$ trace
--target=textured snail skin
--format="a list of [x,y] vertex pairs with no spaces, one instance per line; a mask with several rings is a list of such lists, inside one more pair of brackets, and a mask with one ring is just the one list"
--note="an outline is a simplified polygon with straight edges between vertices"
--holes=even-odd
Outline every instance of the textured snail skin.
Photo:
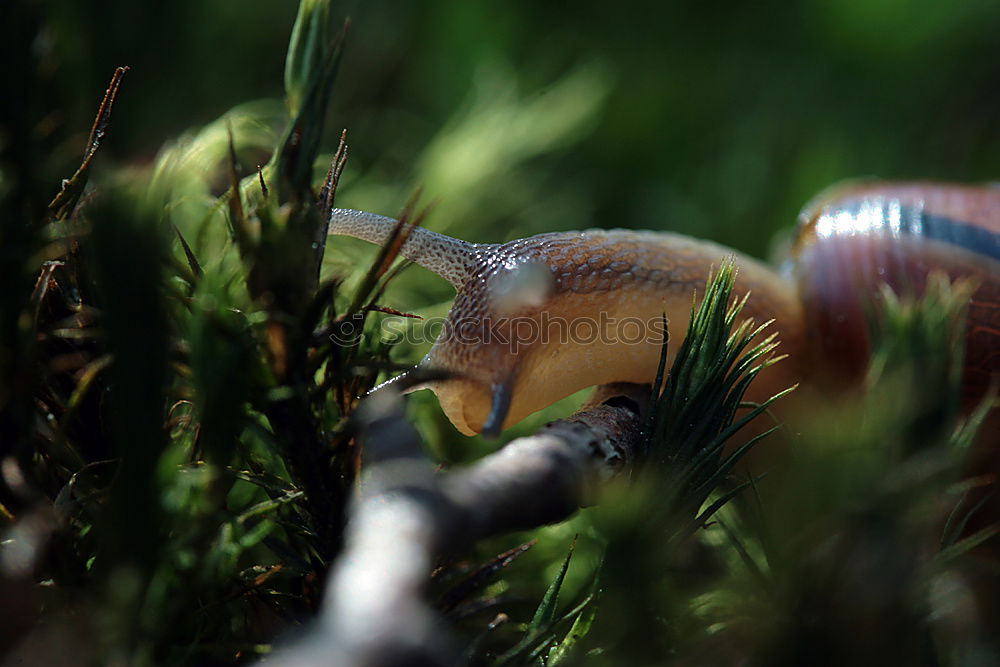
[[[420,365],[455,373],[450,379],[424,384],[436,393],[444,411],[461,433],[491,435],[562,398],[589,386],[613,382],[652,383],[661,349],[660,315],[666,313],[673,341],[683,340],[695,291],[703,290],[708,271],[730,256],[738,266],[736,294],[751,293],[742,313],[760,323],[773,320],[786,360],[765,370],[750,388],[749,400],[760,401],[795,383],[810,381],[819,360],[837,360],[832,366],[847,377],[858,374],[868,356],[864,299],[882,280],[898,290],[921,290],[931,269],[942,268],[951,276],[972,275],[981,282],[970,309],[967,399],[982,395],[992,376],[1000,372],[1000,245],[1000,191],[942,184],[879,184],[844,185],[820,195],[804,212],[795,245],[797,261],[791,278],[721,245],[668,233],[619,230],[549,233],[500,244],[472,244],[413,226],[400,254],[446,278],[458,291],[445,328]],[[331,213],[330,233],[355,236],[381,245],[397,225],[396,220],[359,211],[336,209]],[[619,323],[616,336],[587,336],[588,322],[599,328],[601,322]]]
[[[502,244],[470,244],[420,228],[412,228],[400,254],[448,279],[458,289],[446,327],[420,365],[456,373],[454,378],[424,385],[436,392],[444,412],[464,435],[485,432],[489,435],[583,388],[611,382],[653,382],[662,344],[661,315],[666,314],[674,341],[683,340],[695,290],[703,290],[709,269],[734,256],[738,264],[737,291],[752,293],[742,313],[762,323],[775,318],[784,353],[802,339],[800,306],[792,288],[767,266],[722,246],[673,234],[616,230],[543,234]],[[354,236],[382,244],[397,224],[393,219],[356,211],[334,210],[329,233]],[[794,383],[799,374],[792,363],[782,363],[764,371],[749,400],[762,399]],[[621,323],[623,330],[613,337],[593,335],[602,322]],[[528,285],[518,295],[517,276],[526,272],[536,285]]]

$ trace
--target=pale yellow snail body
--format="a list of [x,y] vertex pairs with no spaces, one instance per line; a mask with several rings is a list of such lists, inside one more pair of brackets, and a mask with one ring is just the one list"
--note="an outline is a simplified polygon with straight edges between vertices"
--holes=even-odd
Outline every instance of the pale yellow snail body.
[[[650,383],[654,380],[661,350],[660,314],[666,314],[674,341],[683,339],[695,291],[703,291],[709,270],[731,256],[738,266],[737,294],[751,293],[742,314],[761,323],[772,320],[787,359],[765,370],[751,388],[747,400],[760,401],[797,382],[809,381],[820,361],[846,377],[858,371],[867,351],[862,303],[877,283],[924,285],[927,272],[939,267],[953,275],[976,275],[982,283],[970,312],[968,393],[974,398],[1000,369],[1000,327],[997,304],[1000,265],[1000,191],[942,184],[876,184],[843,187],[821,198],[803,214],[796,250],[799,261],[792,277],[782,276],[769,266],[718,244],[669,233],[619,230],[549,233],[500,244],[474,244],[413,227],[400,254],[447,279],[458,290],[447,325],[420,365],[452,372],[452,377],[425,385],[435,392],[445,413],[463,434],[492,434],[585,387],[612,382]],[[331,213],[330,232],[383,244],[397,224],[392,218],[338,208]]]

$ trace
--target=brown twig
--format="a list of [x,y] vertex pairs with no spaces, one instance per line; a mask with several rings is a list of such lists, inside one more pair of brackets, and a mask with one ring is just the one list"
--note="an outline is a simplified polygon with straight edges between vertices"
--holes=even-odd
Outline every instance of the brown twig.
[[359,411],[360,430],[366,447],[367,467],[361,492],[351,509],[344,550],[329,577],[320,620],[310,636],[273,657],[273,664],[315,667],[321,665],[453,665],[457,654],[442,632],[436,615],[421,596],[437,555],[460,550],[477,540],[495,534],[531,528],[564,520],[580,507],[595,502],[601,482],[627,472],[639,447],[648,387],[636,385],[611,385],[599,388],[587,405],[572,417],[549,424],[535,435],[515,440],[496,453],[464,469],[438,475],[425,456],[415,429],[403,418],[401,398],[393,391],[377,391]]
[[130,68],[126,66],[116,68],[100,106],[90,133],[81,165],[71,178],[64,181],[60,191],[48,206],[50,212],[53,218],[59,220],[67,219],[72,213],[81,196],[89,175],[91,161],[99,148],[110,124],[111,114],[124,75]]

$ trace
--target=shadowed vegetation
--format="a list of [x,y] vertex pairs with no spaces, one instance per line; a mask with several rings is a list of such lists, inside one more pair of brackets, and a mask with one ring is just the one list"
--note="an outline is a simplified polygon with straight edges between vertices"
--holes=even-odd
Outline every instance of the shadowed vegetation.
[[[541,231],[622,226],[680,230],[763,255],[812,193],[840,178],[869,175],[975,180],[1000,175],[998,12],[980,3],[765,3],[725,12],[695,4],[581,4],[570,14],[529,3],[338,4],[322,0],[230,7],[185,1],[154,9],[113,1],[89,9],[78,3],[15,0],[0,8],[9,73],[0,123],[0,654],[38,664],[233,664],[257,660],[316,616],[329,566],[341,549],[346,507],[364,459],[352,437],[350,417],[364,393],[427,350],[392,335],[444,313],[451,296],[445,284],[395,260],[405,227],[381,250],[326,235],[326,212],[336,203],[403,217],[475,241],[499,241]],[[790,464],[749,474],[738,464],[746,449],[770,444],[741,435],[740,427],[768,406],[740,410],[741,393],[773,352],[771,338],[742,319],[726,265],[698,299],[688,339],[669,341],[678,358],[657,384],[646,459],[629,481],[609,485],[600,504],[557,526],[491,539],[429,576],[429,595],[470,664],[914,664],[986,664],[998,660],[996,526],[984,513],[993,479],[963,474],[977,423],[957,413],[962,311],[970,286],[934,279],[922,301],[877,294],[881,315],[871,321],[876,353],[863,390],[844,402],[813,406],[785,429],[796,438]],[[408,408],[434,459],[448,465],[470,461],[493,446],[458,435],[423,391]],[[570,410],[570,398],[511,429],[516,436]],[[417,185],[434,203],[429,216],[413,202]]]

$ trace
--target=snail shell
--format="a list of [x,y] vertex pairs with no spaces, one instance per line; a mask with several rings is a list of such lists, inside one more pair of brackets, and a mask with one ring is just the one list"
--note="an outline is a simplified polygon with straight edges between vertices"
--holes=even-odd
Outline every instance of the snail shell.
[[968,411],[982,400],[994,378],[1000,377],[1000,189],[936,183],[851,183],[833,187],[821,194],[803,211],[795,244],[795,277],[804,308],[806,332],[816,358],[827,361],[823,366],[836,382],[856,380],[865,370],[870,352],[868,326],[872,295],[884,283],[898,294],[921,295],[932,272],[945,273],[950,279],[969,278],[977,285],[967,310],[966,351],[963,381],[963,405]]
[[[473,244],[419,228],[411,228],[400,253],[447,279],[458,291],[443,332],[421,364],[453,373],[451,378],[426,384],[438,395],[443,410],[462,433],[495,435],[503,428],[585,387],[612,382],[650,383],[654,379],[661,348],[660,316],[666,313],[674,340],[683,338],[694,293],[702,289],[709,270],[731,256],[738,264],[737,295],[751,292],[743,313],[761,323],[772,319],[787,360],[766,369],[752,385],[748,399],[760,401],[793,384],[833,378],[842,385],[859,378],[870,355],[867,314],[873,296],[884,283],[900,293],[920,294],[933,271],[974,280],[978,285],[969,306],[963,396],[967,409],[980,401],[1000,373],[1000,191],[991,188],[932,183],[850,183],[826,191],[803,211],[794,247],[794,277],[788,280],[766,265],[720,245],[669,233],[611,230],[543,234],[502,244]],[[336,209],[331,212],[330,233],[354,236],[383,244],[398,222],[366,212]],[[622,323],[633,326],[627,338]]]

